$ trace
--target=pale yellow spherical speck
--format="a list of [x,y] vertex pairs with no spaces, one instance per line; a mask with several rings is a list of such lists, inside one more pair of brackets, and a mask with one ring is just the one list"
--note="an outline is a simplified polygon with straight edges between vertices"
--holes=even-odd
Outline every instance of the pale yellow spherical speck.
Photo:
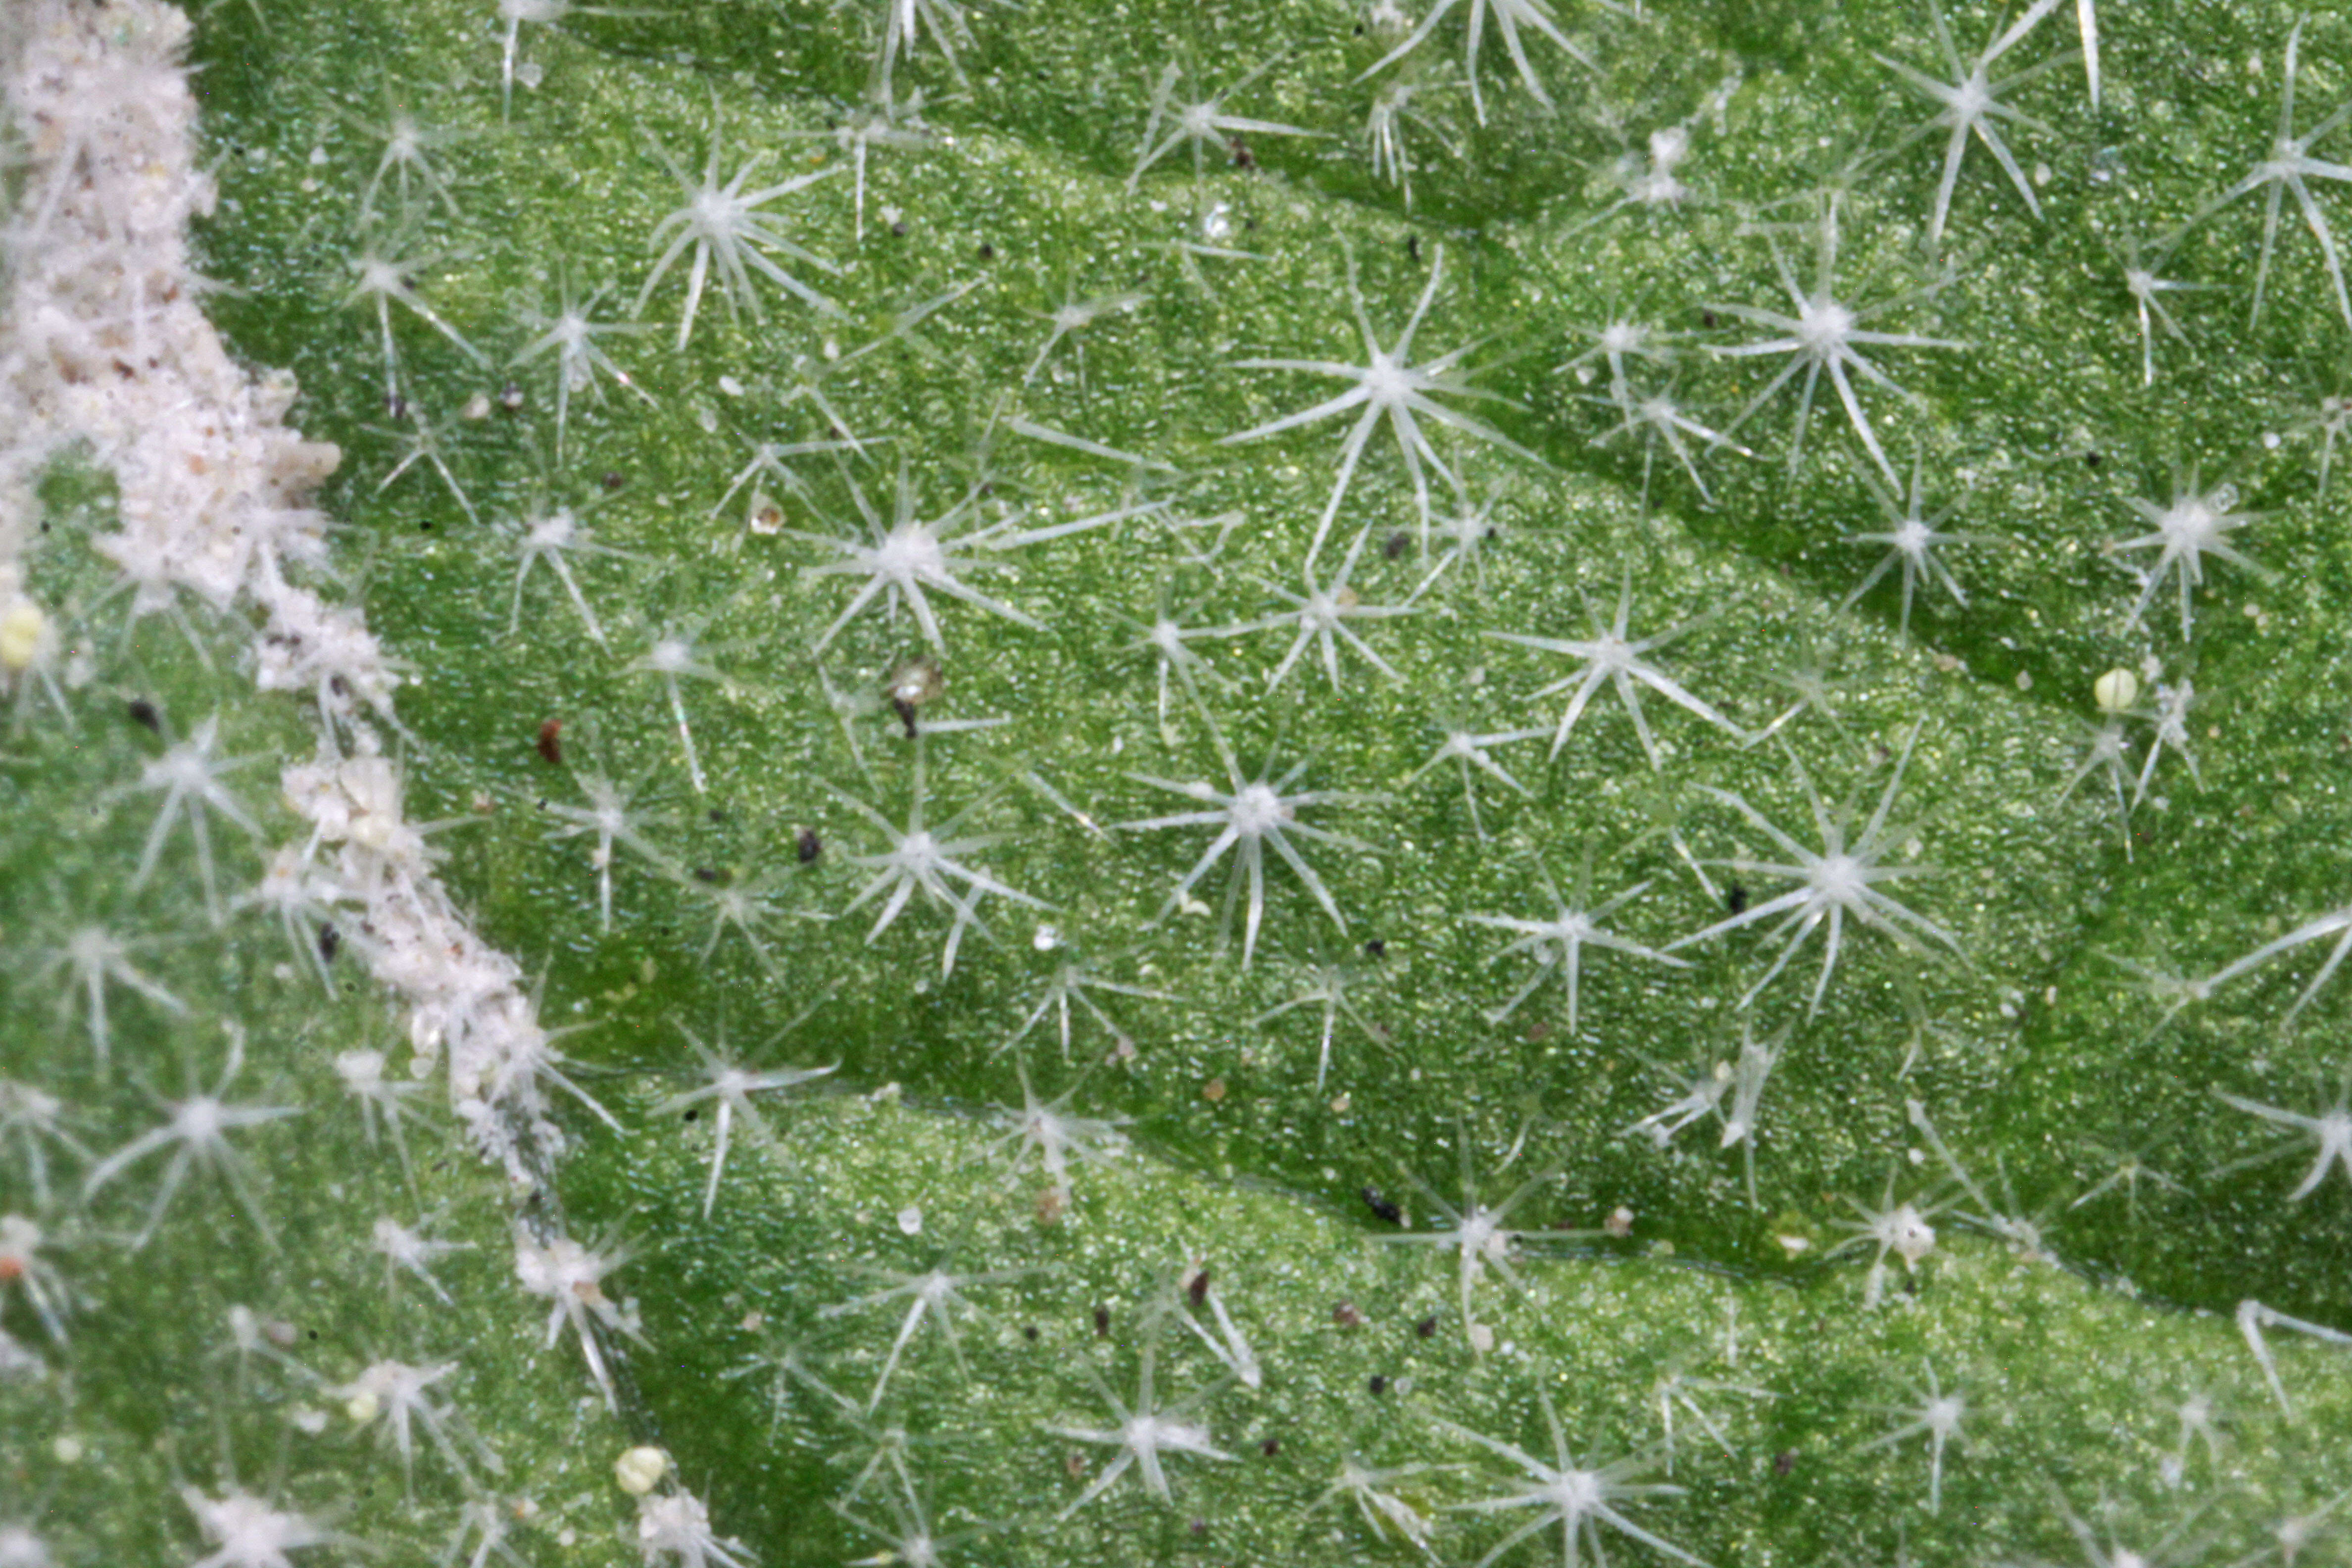
[[614,1471],[617,1482],[624,1491],[633,1496],[645,1496],[658,1484],[667,1468],[667,1458],[662,1450],[649,1446],[637,1446],[625,1450],[615,1461]]
[[27,669],[40,654],[48,628],[48,619],[39,605],[29,599],[19,598],[0,614],[0,668],[14,675]]

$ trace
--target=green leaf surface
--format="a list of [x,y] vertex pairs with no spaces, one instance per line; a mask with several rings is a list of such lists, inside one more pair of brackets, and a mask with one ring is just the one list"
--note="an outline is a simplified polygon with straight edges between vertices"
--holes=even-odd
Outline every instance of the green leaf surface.
[[[58,1562],[194,1561],[200,1518],[186,1499],[244,1494],[395,1555],[434,1560],[455,1543],[469,1500],[498,1512],[530,1496],[531,1531],[576,1542],[580,1561],[620,1561],[609,1463],[625,1440],[568,1347],[553,1351],[514,1286],[516,1200],[420,1083],[404,1082],[405,1026],[359,970],[365,931],[258,902],[266,844],[299,841],[305,827],[271,795],[270,773],[315,743],[300,710],[253,691],[242,637],[151,616],[109,651],[102,675],[61,690],[65,710],[25,709],[0,770],[0,939],[12,963],[0,1003],[0,1199],[1,1230],[0,1520],[36,1530]],[[68,462],[43,487],[45,543],[29,586],[46,603],[97,605],[112,573],[85,542],[116,517],[110,485]],[[371,1373],[383,1367],[441,1372],[406,1417],[411,1464],[403,1466],[393,1400]],[[172,791],[170,766],[194,746],[234,814]],[[383,1092],[372,1105],[352,1091],[352,1058],[373,1054]],[[221,896],[208,910],[198,843],[206,844]]]
[[[487,5],[215,8],[196,39],[220,205],[201,237],[223,332],[302,387],[290,421],[346,454],[326,493],[344,591],[397,660],[404,798],[479,933],[526,967],[585,1099],[556,1101],[569,1145],[539,1201],[575,1237],[624,1236],[646,1344],[611,1338],[629,1437],[666,1447],[724,1535],[765,1563],[845,1561],[929,1519],[948,1561],[1536,1561],[1559,1540],[1486,1436],[1553,1464],[1546,1399],[1581,1465],[1647,1455],[1684,1492],[1636,1496],[1601,1542],[1633,1560],[1986,1562],[2241,1561],[2335,1496],[2347,1367],[2275,1321],[2352,1332],[2351,1161],[2222,1097],[2316,1117],[2340,1104],[2346,988],[2323,982],[2334,928],[2242,974],[2230,965],[2341,906],[2341,384],[2334,164],[2224,200],[2273,150],[2289,36],[2307,157],[2330,157],[2352,33],[2273,7],[2108,7],[2092,109],[2069,12],[2046,14],[1990,70],[2026,195],[1973,139],[1933,232],[1951,130],[1898,67],[1957,77],[2010,18],[1887,5],[1560,11],[1564,50],[1506,0],[1486,5],[1474,103],[1459,13],[1394,65],[1412,25],[1380,7],[920,5],[903,55],[878,5],[679,5],[501,24]],[[437,1177],[478,1288],[466,1408],[494,1443],[577,1459],[545,1403],[583,1391],[508,1276],[514,1194],[450,1138]],[[1145,1359],[1229,1459],[1172,1456],[1165,1502],[1135,1474],[1073,1510],[1120,1449],[1089,1442]],[[49,943],[128,879],[145,824],[121,810],[7,923]],[[109,715],[110,754],[36,723],[0,779],[58,802],[119,790],[145,742]],[[306,971],[207,1002],[334,1101]],[[186,727],[225,695],[152,618],[104,668]],[[1369,353],[1449,376],[1417,406],[1420,459],[1360,402],[1253,436],[1348,390]],[[2186,504],[2236,521],[2189,600],[2142,538]],[[1024,1096],[1124,1146],[1054,1181],[1022,1132]],[[116,624],[70,528],[34,558],[40,597]],[[829,1073],[719,1114],[703,1052]],[[1873,571],[1905,509],[1954,532],[1937,576]],[[1888,1442],[1935,1389],[1967,1399],[1928,1509],[1927,1432]],[[705,184],[759,200],[740,283],[691,237],[731,218]],[[1583,680],[1589,643],[1623,607],[1649,685]],[[1348,1460],[1401,1468],[1389,1514],[1322,1496]],[[37,957],[10,1004],[83,1075]],[[201,936],[226,973],[276,962],[265,916]],[[1492,1250],[1409,1244],[1517,1195]],[[308,752],[290,709],[248,697],[253,751]],[[1548,921],[1616,899],[1568,979]],[[549,331],[579,303],[602,356],[568,380]],[[1902,1204],[1937,1233],[1914,1269],[1883,1246]],[[118,1073],[89,1140],[121,1143],[139,1122]],[[1231,89],[1214,113],[1257,122],[1183,140],[1177,111]],[[931,1305],[906,1292],[929,1269],[995,1279]],[[366,1226],[320,1203],[320,1247],[349,1257]],[[1374,127],[1401,104],[1411,201]],[[1528,93],[1499,27],[1511,15],[1550,103]],[[2142,693],[2111,720],[2093,683],[2121,668]],[[396,115],[425,127],[413,165],[386,152]],[[316,1200],[306,1149],[267,1174]],[[339,1264],[362,1325],[375,1264]]]

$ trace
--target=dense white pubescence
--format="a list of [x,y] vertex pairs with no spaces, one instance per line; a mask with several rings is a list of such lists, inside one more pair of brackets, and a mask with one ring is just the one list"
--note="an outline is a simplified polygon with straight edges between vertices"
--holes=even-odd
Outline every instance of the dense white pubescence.
[[207,1540],[217,1549],[190,1563],[190,1568],[292,1568],[291,1552],[337,1542],[337,1537],[304,1515],[275,1507],[264,1500],[234,1488],[216,1500],[192,1487],[182,1487],[182,1496]]
[[[107,542],[110,552],[122,566],[126,584],[141,596],[132,605],[134,615],[170,606],[184,593],[220,607],[243,603],[264,611],[269,628],[260,657],[260,687],[317,688],[322,719],[337,740],[347,726],[352,747],[348,754],[331,741],[317,764],[288,771],[288,793],[317,826],[300,859],[323,847],[333,852],[333,870],[323,874],[321,909],[341,899],[361,902],[368,912],[368,954],[387,979],[403,986],[417,1006],[415,1037],[419,1071],[431,1067],[444,1045],[450,1048],[452,1080],[462,1105],[485,1143],[515,1160],[511,1121],[497,1113],[513,1110],[543,1127],[542,1079],[571,1087],[553,1066],[562,1059],[550,1047],[551,1033],[539,1026],[531,1003],[522,995],[512,963],[473,942],[432,879],[421,833],[406,823],[400,805],[400,778],[362,721],[358,701],[389,721],[389,694],[398,680],[354,615],[328,605],[284,580],[283,566],[316,559],[318,552],[317,519],[298,506],[299,495],[332,466],[332,448],[307,447],[273,429],[288,387],[247,387],[224,360],[217,367],[228,386],[247,398],[247,410],[261,431],[258,451],[248,455],[281,489],[284,505],[266,509],[257,515],[226,502],[218,515],[208,520],[201,513],[171,513],[160,522],[154,510],[134,514],[127,484],[122,532]],[[1668,1554],[1682,1555],[1676,1549],[1623,1523],[1604,1503],[1612,1496],[1664,1489],[1617,1485],[1614,1478],[1636,1472],[1633,1461],[1599,1470],[1572,1469],[1564,1446],[1559,1447],[1559,1469],[1531,1463],[1519,1452],[1486,1439],[1474,1439],[1527,1468],[1535,1483],[1520,1482],[1521,1494],[1471,1506],[1483,1509],[1540,1506],[1547,1510],[1528,1531],[1541,1529],[1556,1519],[1562,1524],[1567,1551],[1575,1552],[1580,1518],[1587,1515],[1618,1525]],[[207,1535],[221,1545],[205,1563],[226,1564],[284,1563],[288,1552],[332,1542],[333,1539],[299,1515],[278,1510],[247,1494],[233,1491],[215,1501],[192,1490],[184,1493]],[[556,1299],[553,1327],[567,1310],[583,1331],[583,1348],[593,1363],[597,1354],[582,1317],[580,1301],[605,1319],[608,1306],[597,1287],[601,1276],[618,1262],[560,1239],[543,1247],[519,1239],[517,1267],[527,1287]],[[729,1549],[741,1550],[710,1531],[706,1512],[698,1500],[681,1495],[642,1501],[640,1536],[649,1562],[663,1554],[698,1564],[707,1561],[732,1563]],[[1130,1462],[1140,1461],[1149,1479],[1158,1481],[1152,1453],[1171,1448],[1223,1458],[1206,1447],[1206,1431],[1163,1416],[1150,1409],[1149,1361],[1147,1357],[1141,1414],[1130,1416],[1112,1401],[1127,1422],[1119,1434],[1068,1433],[1086,1441],[1117,1442],[1124,1451],[1100,1485],[1106,1485]],[[141,379],[140,364],[159,366],[157,358],[139,359],[140,352],[162,341],[175,353],[165,329],[174,325],[173,310],[184,303],[176,277],[169,292],[151,297],[142,286],[131,289],[127,314],[115,319],[112,325],[129,335],[133,369],[122,374],[134,384]],[[393,1399],[412,1404],[430,1422],[433,1407],[425,1404],[422,1390],[446,1373],[447,1368],[422,1369],[379,1362],[352,1387],[352,1398]],[[1223,801],[1231,809],[1223,838],[1194,874],[1206,869],[1236,832],[1254,842],[1260,837],[1274,836],[1277,850],[1288,856],[1278,828],[1249,821],[1242,804],[1290,805],[1310,799],[1302,795],[1283,803],[1279,790],[1260,782],[1244,787],[1235,774],[1236,795]],[[1465,1289],[1478,1259],[1491,1258],[1499,1263],[1510,1234],[1496,1227],[1502,1210],[1482,1211],[1473,1205],[1449,1237],[1465,1251]],[[1865,1215],[1869,1237],[1880,1244],[1881,1257],[1890,1246],[1908,1261],[1934,1239],[1922,1216],[1906,1204],[1884,1215]],[[1850,331],[1850,322],[1832,300],[1823,309],[1841,312],[1835,321],[1821,328],[1822,336],[1795,346],[1769,345],[1769,352],[1798,352],[1813,373],[1826,365],[1836,382],[1838,359],[1827,350],[1845,342],[1888,341],[1914,346],[1943,346],[1907,338],[1881,340]],[[174,1140],[192,1148],[202,1136],[217,1136],[218,1113],[239,1109],[221,1106],[216,1093],[211,1097],[198,1096],[174,1109],[183,1114],[193,1107],[204,1111],[195,1123],[181,1128]],[[378,1226],[379,1245],[392,1265],[416,1268],[419,1249],[443,1245],[424,1243],[388,1220]],[[25,373],[17,353],[19,324],[13,318],[0,326],[0,374],[15,376]],[[131,447],[168,437],[176,426],[165,420],[160,426],[117,432]],[[1748,1109],[1727,1121],[1725,1145],[1753,1126],[1753,1094],[1742,1091]],[[72,212],[70,194],[36,206],[43,226]],[[535,13],[532,0],[509,0],[501,12],[509,21],[546,19]],[[360,1075],[371,1088],[351,1083],[353,1092],[368,1097],[382,1085],[380,1058]],[[2329,1150],[2343,1143],[2340,1129],[2320,1131],[2322,1160],[2315,1177],[2325,1173]],[[169,33],[175,24],[142,15],[125,37],[139,42],[138,26],[151,25],[156,33]],[[212,343],[200,318],[191,315],[182,325],[201,343]],[[1297,621],[1303,639],[1312,630],[1322,630],[1328,662],[1330,638],[1328,627],[1312,626],[1304,610]],[[228,557],[246,551],[244,563],[234,574],[223,576],[224,543]],[[13,520],[0,514],[0,565],[13,542],[5,535]],[[924,1289],[945,1292],[948,1277],[936,1273],[922,1277]],[[0,1562],[7,1561],[17,1537],[0,1528]],[[92,1188],[124,1164],[120,1155],[93,1175]],[[1873,455],[1884,462],[1868,428],[1856,415],[1858,430]],[[2305,1122],[2265,1108],[2240,1105],[2273,1121]],[[159,47],[167,66],[160,74],[170,78],[184,99],[184,87],[168,68],[169,44]],[[78,144],[66,163],[77,169],[88,161]],[[1950,1427],[1957,1428],[1959,1407],[1955,1395],[1948,1404]],[[1392,1472],[1364,1472],[1358,1479],[1368,1485]],[[1252,885],[1252,935],[1258,912],[1258,893]],[[1320,899],[1321,889],[1303,866],[1297,868]],[[1457,759],[1484,761],[1482,752],[1458,752]],[[918,1312],[909,1316],[900,1344],[919,1319]],[[1939,1468],[1943,1427],[1932,1426],[1937,1446]],[[205,547],[198,560],[184,533]],[[11,466],[22,461],[15,450],[1,455]],[[565,7],[548,0],[542,8],[558,15]],[[1497,2],[1496,15],[1507,17],[1515,10]],[[182,171],[190,184],[201,185],[203,177]],[[579,605],[593,631],[595,626],[583,603]],[[1587,1521],[1586,1531],[1598,1550],[1598,1537]],[[1539,7],[1521,7],[1520,15],[1539,14]],[[383,1108],[392,1111],[397,1102],[385,1098]],[[1327,1008],[1325,1039],[1328,1051],[1329,1014]],[[911,3],[903,8],[908,17],[917,15]],[[1250,868],[1254,884],[1258,868],[1253,859]],[[560,556],[550,555],[551,564],[560,568]],[[942,1293],[922,1299],[945,1302]],[[172,227],[170,243],[176,243],[177,226]],[[13,466],[3,477],[20,477]],[[203,471],[201,466],[190,461],[188,470]],[[1099,1486],[1088,1489],[1087,1499],[1098,1494]],[[202,820],[191,811],[192,828]],[[1385,395],[1385,389],[1374,388],[1375,399]],[[386,1384],[381,1389],[369,1385],[371,1380]],[[483,1552],[492,1544],[486,1533]],[[19,1273],[31,1278],[28,1264]],[[1814,894],[1823,890],[1817,877]],[[1493,743],[1490,737],[1474,743]],[[1188,793],[1209,787],[1191,786]]]
[[639,1499],[638,1542],[648,1566],[668,1560],[684,1568],[708,1568],[712,1563],[723,1568],[746,1568],[751,1557],[741,1542],[719,1536],[710,1523],[707,1506],[691,1493],[650,1494]]
[[[347,910],[353,950],[413,1005],[414,1070],[422,1079],[446,1047],[459,1084],[513,1083],[506,1101],[538,1100],[537,1082],[499,1071],[509,1046],[543,1046],[544,1035],[501,1026],[523,1002],[518,968],[475,939],[431,874],[422,836],[402,815],[400,776],[373,733],[402,679],[354,609],[330,603],[307,584],[324,563],[326,519],[306,502],[341,460],[335,446],[307,440],[282,422],[297,391],[288,376],[253,377],[233,359],[196,304],[204,287],[186,249],[191,220],[213,210],[214,180],[197,163],[194,99],[178,57],[191,26],[184,11],[142,0],[100,8],[41,0],[12,15],[0,96],[21,135],[21,222],[8,243],[9,290],[0,310],[0,402],[12,416],[0,448],[0,602],[21,724],[36,689],[70,723],[65,691],[85,683],[50,612],[25,593],[20,567],[42,474],[66,450],[112,477],[119,501],[115,529],[93,544],[120,572],[114,599],[130,619],[168,615],[210,660],[195,626],[256,628],[248,665],[257,689],[314,696],[324,733],[317,760],[285,771],[284,795],[310,825],[306,842],[281,847],[261,885],[239,902],[268,904],[316,961],[302,922]],[[95,1163],[37,1098],[22,1097],[6,1123],[45,1196],[44,1142],[82,1155],[84,1194],[112,1185],[151,1154],[164,1158],[138,1239],[151,1236],[181,1184],[200,1165],[242,1191],[248,1184],[230,1136],[289,1109],[226,1103],[236,1055],[218,1085],[166,1106],[167,1119]],[[281,1568],[337,1539],[308,1517],[234,1488],[216,1496],[182,1491],[209,1547],[202,1568]],[[244,808],[267,790],[230,787],[208,723],[119,793],[145,795],[156,813],[143,874],[183,815],[204,854],[207,811],[250,828]],[[123,987],[170,1013],[183,1005],[132,965],[146,941],[89,925],[55,954],[105,1057],[107,988]],[[0,1263],[52,1334],[74,1301],[31,1222],[10,1215]],[[423,1393],[441,1374],[385,1362],[352,1387],[442,1439],[445,1411]],[[460,1108],[484,1147],[519,1173],[522,1118],[460,1087]],[[441,1296],[424,1267],[447,1249],[387,1220],[376,1233],[388,1266],[409,1268]],[[36,1538],[0,1531],[0,1555],[28,1566],[47,1560]],[[388,1112],[398,1105],[373,1052],[362,1077]]]
[[[95,12],[58,0],[40,0],[16,21],[22,41],[0,92],[24,135],[22,225],[10,242],[11,289],[0,316],[0,400],[13,414],[0,453],[0,565],[13,598],[39,478],[58,454],[78,444],[89,463],[111,474],[120,498],[118,529],[95,543],[120,569],[131,616],[198,608],[254,622],[257,686],[314,693],[328,729],[317,761],[286,770],[284,794],[312,826],[313,900],[354,905],[355,951],[412,1006],[413,1072],[422,1078],[448,1052],[458,1111],[485,1150],[519,1172],[521,1132],[551,1136],[534,1077],[499,1070],[520,1039],[502,1024],[521,999],[520,968],[476,938],[429,870],[421,838],[401,814],[400,777],[373,732],[401,679],[353,610],[331,604],[297,578],[323,563],[326,520],[307,500],[341,460],[335,445],[307,440],[282,422],[297,391],[286,375],[255,376],[236,362],[197,304],[203,289],[185,239],[193,221],[213,211],[215,182],[198,162],[194,98],[178,58],[192,26],[180,9],[140,0]],[[503,1086],[508,1099],[495,1104],[482,1085]]]
[[54,1560],[45,1541],[26,1525],[16,1523],[0,1524],[0,1568],[49,1568]]
[[19,531],[41,513],[30,489],[53,455],[70,441],[88,440],[93,461],[114,471],[122,493],[118,559],[161,565],[167,584],[222,608],[236,600],[266,561],[317,558],[322,519],[299,506],[299,497],[335,466],[335,448],[306,443],[277,423],[294,391],[289,382],[254,383],[233,363],[196,307],[197,281],[183,237],[191,220],[213,210],[214,184],[194,163],[194,100],[176,58],[190,25],[178,10],[134,5],[100,23],[54,2],[33,14],[5,93],[26,141],[25,232],[9,247],[14,287],[0,327],[0,383],[13,416],[0,468],[0,561],[15,560],[26,542]]

